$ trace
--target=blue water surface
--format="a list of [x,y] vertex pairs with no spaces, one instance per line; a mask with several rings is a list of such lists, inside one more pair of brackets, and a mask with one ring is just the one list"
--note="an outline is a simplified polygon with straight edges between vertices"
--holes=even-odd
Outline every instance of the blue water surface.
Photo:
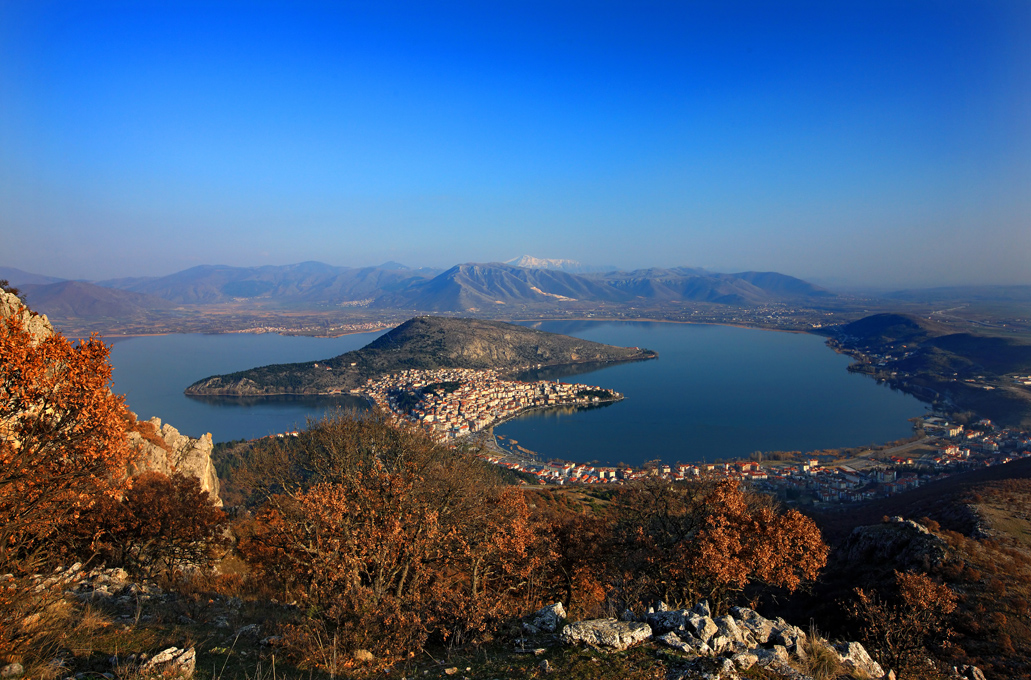
[[[730,327],[663,323],[582,321],[527,324],[545,330],[616,345],[645,347],[660,352],[657,360],[616,365],[568,377],[564,380],[611,388],[626,394],[626,400],[608,406],[574,411],[534,411],[497,427],[496,431],[547,457],[586,462],[639,464],[651,460],[692,462],[746,456],[755,451],[810,450],[858,446],[890,441],[912,434],[908,419],[922,414],[926,407],[916,399],[846,370],[850,360],[826,347],[822,337]],[[156,415],[193,437],[210,431],[216,441],[258,437],[302,427],[307,417],[319,417],[334,408],[360,405],[354,398],[286,398],[244,402],[232,399],[195,400],[183,396],[183,389],[200,378],[270,364],[324,359],[364,346],[381,333],[367,333],[332,339],[283,336],[273,334],[175,335],[133,338],[114,343],[111,356],[116,392],[125,393],[128,404],[142,419]]]

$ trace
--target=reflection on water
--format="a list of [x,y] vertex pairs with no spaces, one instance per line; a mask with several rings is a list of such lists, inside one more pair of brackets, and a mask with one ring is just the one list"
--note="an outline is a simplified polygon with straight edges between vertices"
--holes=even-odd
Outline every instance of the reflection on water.
[[169,335],[125,339],[113,345],[111,353],[114,380],[113,391],[125,395],[128,407],[144,419],[156,416],[194,438],[211,431],[215,442],[244,438],[249,439],[303,428],[308,418],[320,418],[342,408],[368,408],[364,400],[348,395],[322,397],[302,395],[279,396],[266,398],[188,397],[182,391],[196,381],[215,374],[224,374],[270,364],[323,360],[364,346],[382,333],[364,333],[332,338],[317,338],[271,334]]
[[[555,381],[574,376],[587,374],[596,372],[604,368],[613,366],[613,362],[586,362],[571,365],[544,367],[525,371],[512,375],[513,380],[532,382],[542,380]],[[641,359],[640,361],[654,361],[657,359]],[[620,362],[624,363],[637,363],[635,362]]]
[[605,410],[562,414],[534,411],[500,425],[495,432],[519,441],[519,445],[548,457],[574,461],[599,460],[611,465],[623,461],[635,465],[654,459],[688,462],[745,457],[755,451],[809,451],[824,448],[858,446],[902,438],[912,433],[908,418],[920,415],[926,408],[914,398],[879,386],[872,380],[846,371],[850,359],[825,347],[823,338],[812,335],[781,333],[729,327],[638,322],[569,321],[527,324],[539,329],[615,345],[647,347],[658,352],[659,359],[626,364],[587,365],[527,372],[519,377],[554,379],[576,376],[575,381],[615,389],[627,397]]
[[318,410],[368,410],[372,405],[367,399],[351,395],[334,395],[330,396],[316,395],[287,395],[253,396],[197,395],[186,395],[188,399],[206,404],[215,408],[234,408],[261,405],[273,406],[280,405],[287,405]]

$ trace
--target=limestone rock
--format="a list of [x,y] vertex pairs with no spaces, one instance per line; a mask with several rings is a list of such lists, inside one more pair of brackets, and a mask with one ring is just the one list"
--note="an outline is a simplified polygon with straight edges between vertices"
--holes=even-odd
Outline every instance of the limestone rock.
[[885,675],[884,671],[880,665],[869,656],[863,645],[858,642],[845,642],[834,646],[842,663],[842,664],[849,668],[865,674],[871,677],[880,678]]
[[703,656],[707,656],[712,655],[713,651],[707,644],[687,633],[682,637],[673,632],[669,632],[656,639],[668,646],[685,653],[692,653]]
[[670,647],[686,653],[694,651],[690,645],[685,642],[672,632],[669,632],[657,637],[657,640]]
[[714,620],[720,635],[728,639],[731,643],[747,645],[746,635],[730,615],[725,615]]
[[760,615],[752,609],[740,607],[733,607],[730,612],[738,621],[739,627],[746,628],[758,645],[767,644],[774,627],[774,623]]
[[927,570],[942,563],[947,553],[947,543],[918,522],[895,517],[880,524],[856,527],[837,552],[835,559],[845,561],[849,564],[877,564],[901,570]]
[[53,335],[54,330],[46,315],[37,314],[29,310],[16,295],[0,290],[0,318],[19,317],[27,330],[37,343]]
[[11,663],[0,668],[0,678],[14,678],[19,677],[24,674],[24,669],[22,665],[18,663]]
[[687,619],[685,627],[696,635],[700,639],[704,642],[708,643],[712,637],[719,632],[719,628],[711,618],[707,616],[699,616],[698,614],[692,613]]
[[955,675],[966,680],[986,680],[986,677],[979,667],[970,665],[965,665],[959,668],[954,668],[954,675]]
[[651,626],[653,633],[657,634],[684,629],[687,618],[690,613],[688,610],[660,610],[660,611],[646,615],[646,622]]
[[781,618],[779,618],[774,622],[774,626],[768,641],[773,643],[782,645],[789,649],[793,649],[801,647],[805,642],[807,637],[804,631],[799,628],[788,623]]
[[188,680],[193,677],[196,663],[196,653],[194,648],[182,649],[171,647],[155,655],[141,666],[141,675],[148,677],[168,678],[178,680]]
[[561,602],[540,609],[534,613],[529,621],[524,624],[524,629],[531,633],[542,632],[552,633],[556,632],[561,624],[566,618],[566,613]]
[[756,664],[759,659],[757,655],[749,650],[735,654],[731,659],[731,660],[737,668],[743,671],[747,670]]
[[[160,418],[155,417],[139,423],[139,432],[130,432],[130,444],[138,448],[140,456],[132,472],[133,477],[151,471],[169,475],[177,472],[198,478],[202,490],[208,493],[215,505],[222,506],[222,501],[219,496],[220,484],[211,457],[213,446],[211,434],[207,433],[199,439],[188,437],[169,424],[162,425]],[[154,434],[148,438],[144,433],[152,429]]]
[[620,621],[613,618],[575,622],[564,627],[561,637],[566,644],[575,644],[580,643],[602,648],[620,651],[652,637],[652,631],[649,625],[645,623],[629,622]]

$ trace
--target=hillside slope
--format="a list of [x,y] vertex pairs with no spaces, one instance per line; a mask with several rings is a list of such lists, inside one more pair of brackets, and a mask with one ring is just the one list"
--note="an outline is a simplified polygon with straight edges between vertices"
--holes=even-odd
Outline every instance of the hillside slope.
[[155,296],[123,290],[118,290],[80,281],[63,281],[49,284],[25,284],[21,288],[32,307],[58,320],[65,318],[98,318],[137,319],[145,317],[152,312],[173,309],[177,306],[169,301]]
[[646,269],[628,272],[614,271],[602,274],[574,273],[552,269],[526,268],[498,263],[466,263],[452,268],[427,281],[418,281],[378,298],[374,305],[383,308],[400,308],[440,311],[480,311],[505,305],[560,306],[572,303],[634,303],[642,301],[692,301],[734,305],[751,305],[777,301],[833,298],[831,293],[799,279],[774,272],[746,272],[734,274],[720,274],[692,268]]
[[632,361],[657,357],[654,351],[617,347],[499,322],[435,317],[417,317],[406,322],[362,348],[324,361],[265,366],[231,374],[211,377],[198,381],[186,389],[186,395],[260,396],[286,394],[326,394],[354,389],[371,378],[407,369],[457,368],[511,370],[531,366]]
[[1026,338],[952,332],[948,328],[924,319],[902,314],[876,314],[837,328],[831,343],[858,360],[849,370],[868,374],[925,399],[930,396],[939,407],[955,413],[968,412],[989,418],[1007,426],[1031,426],[1031,391],[1014,381],[1014,375],[1031,373],[1031,343]]

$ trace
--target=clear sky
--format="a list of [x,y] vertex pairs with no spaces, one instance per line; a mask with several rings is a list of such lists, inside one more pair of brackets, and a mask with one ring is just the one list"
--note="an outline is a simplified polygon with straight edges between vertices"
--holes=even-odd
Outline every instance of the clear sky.
[[902,286],[1031,282],[1031,2],[1024,0],[673,2],[389,2],[140,2],[0,0],[0,264],[56,276],[93,278],[164,274],[198,264],[284,264],[312,259],[349,267],[395,260],[414,267],[503,260],[526,254],[629,267],[690,265],[725,271],[774,270],[831,284]]

